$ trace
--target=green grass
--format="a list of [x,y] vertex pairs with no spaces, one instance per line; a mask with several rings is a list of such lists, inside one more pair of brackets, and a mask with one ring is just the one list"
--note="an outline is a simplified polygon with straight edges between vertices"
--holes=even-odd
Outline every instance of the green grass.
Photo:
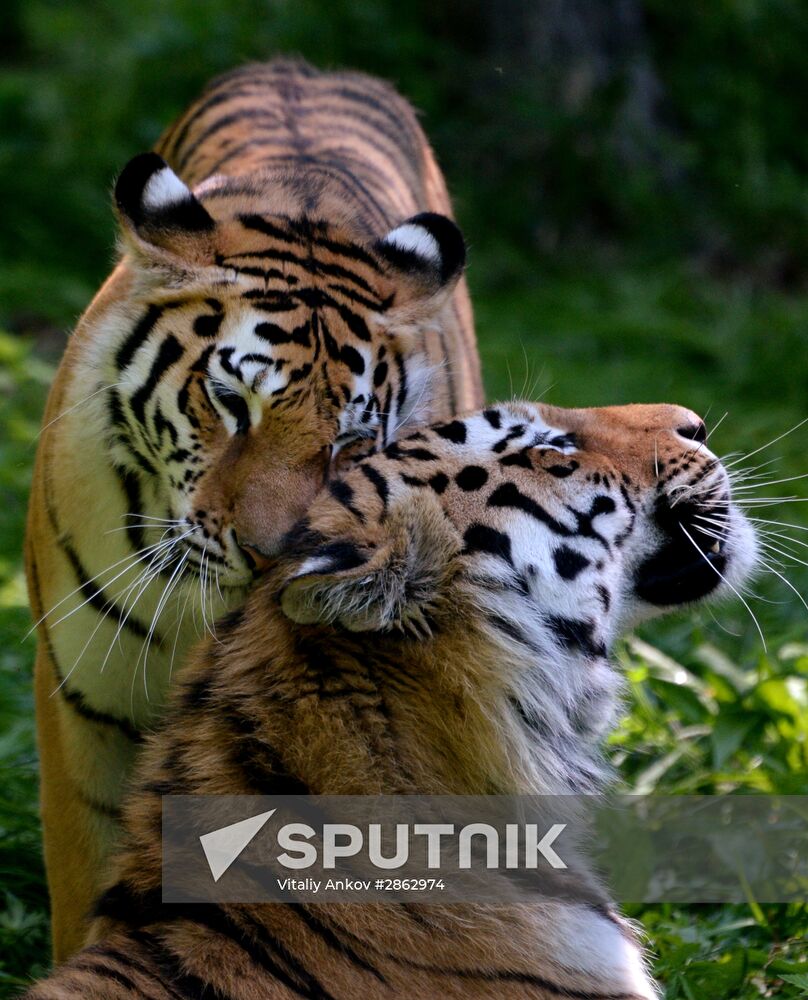
[[[806,417],[808,298],[761,292],[741,284],[721,284],[682,266],[598,266],[586,261],[547,271],[503,251],[479,253],[472,247],[470,270],[489,394],[493,398],[528,395],[566,406],[637,401],[674,401],[696,408],[713,425],[728,411],[711,443],[719,452],[752,451]],[[772,575],[756,581],[750,602],[768,642],[766,651],[746,609],[738,602],[652,624],[620,645],[617,655],[629,681],[627,713],[610,743],[626,789],[675,793],[748,791],[808,794],[808,613],[791,591]],[[50,367],[18,339],[3,336],[0,340],[0,508],[3,520],[0,536],[0,866],[6,901],[0,901],[0,990],[11,992],[46,965],[46,917],[36,810],[36,776],[30,683],[33,642],[20,643],[28,624],[20,558],[26,490]],[[646,927],[668,999],[699,1000],[808,997],[808,912],[804,906],[642,906],[629,910]],[[808,426],[761,453],[754,462],[775,458],[775,479],[803,473]],[[804,503],[764,510],[763,516],[808,527]],[[782,571],[802,594],[808,592],[808,572],[797,563]],[[762,490],[763,495],[807,495],[799,481]]]
[[0,993],[14,994],[27,978],[47,968],[48,940],[47,902],[40,842],[36,795],[37,777],[31,683],[34,640],[21,641],[30,626],[21,556],[27,494],[37,434],[52,367],[37,358],[19,339],[2,334],[0,338],[0,563],[0,886]]

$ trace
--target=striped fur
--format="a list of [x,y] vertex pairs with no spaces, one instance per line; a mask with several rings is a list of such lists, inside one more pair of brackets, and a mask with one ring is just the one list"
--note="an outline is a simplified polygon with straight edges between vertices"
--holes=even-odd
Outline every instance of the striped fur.
[[120,798],[144,732],[161,717],[173,665],[215,616],[234,604],[276,551],[285,532],[305,510],[332,465],[391,441],[406,427],[479,403],[481,388],[469,302],[462,275],[463,247],[433,155],[409,105],[383,82],[356,74],[322,74],[305,65],[281,61],[237,70],[215,81],[160,140],[156,152],[134,158],[115,186],[123,255],[71,337],[49,399],[34,477],[26,546],[29,587],[40,639],[36,675],[45,846],[52,900],[55,955],[61,959],[82,944],[86,914],[117,830]]
[[[165,794],[567,794],[601,789],[606,778],[598,747],[614,716],[619,681],[609,661],[609,647],[626,624],[739,584],[756,558],[752,530],[731,502],[726,473],[699,440],[701,422],[689,411],[667,405],[567,411],[538,404],[510,404],[416,432],[361,463],[320,496],[290,539],[287,557],[218,628],[218,640],[198,649],[173,694],[172,709],[162,731],[149,741],[135,791],[126,805],[126,842],[94,928],[95,944],[31,991],[27,1000],[215,998],[219,1000],[398,998],[501,998],[631,1000],[656,997],[636,936],[595,886],[583,879],[576,899],[556,897],[513,907],[378,905],[178,905],[161,903],[161,796]],[[715,512],[726,524],[718,546],[697,533],[699,552],[668,551],[677,525],[693,525],[696,510]],[[667,578],[676,588],[661,605],[656,600]]]

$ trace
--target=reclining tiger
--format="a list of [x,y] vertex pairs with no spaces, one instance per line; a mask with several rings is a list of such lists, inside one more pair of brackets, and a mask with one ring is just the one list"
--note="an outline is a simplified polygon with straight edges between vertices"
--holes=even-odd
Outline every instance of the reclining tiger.
[[576,998],[580,1000],[647,1000],[657,995],[635,933],[610,904],[554,898],[514,907],[370,905],[175,905],[161,902],[161,796],[165,794],[566,794],[598,791],[609,777],[599,746],[618,708],[620,679],[609,660],[609,649],[621,630],[645,618],[737,588],[756,563],[756,536],[732,499],[726,471],[705,444],[705,426],[691,411],[666,404],[575,410],[525,403],[504,404],[411,433],[332,480],[294,531],[277,563],[239,609],[217,624],[217,638],[195,650],[173,692],[164,728],[148,739],[136,786],[125,807],[126,836],[113,880],[98,904],[92,945],[28,993],[28,1000],[114,1000],[215,997],[230,1000],[280,998]]
[[83,944],[89,910],[118,827],[120,798],[143,734],[162,713],[172,668],[210,621],[238,600],[311,501],[339,456],[389,442],[408,427],[482,404],[481,385],[468,295],[462,277],[464,249],[441,174],[410,105],[380,80],[352,73],[324,74],[300,63],[280,62],[244,67],[215,81],[164,135],[153,153],[139,155],[123,170],[115,190],[124,254],[81,320],[69,343],[50,396],[34,475],[26,547],[29,593],[39,628],[36,687],[45,851],[52,906],[54,953],[60,960]]

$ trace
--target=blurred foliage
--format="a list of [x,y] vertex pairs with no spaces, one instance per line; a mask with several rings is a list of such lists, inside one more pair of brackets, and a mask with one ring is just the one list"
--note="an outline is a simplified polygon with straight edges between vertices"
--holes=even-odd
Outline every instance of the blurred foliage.
[[[808,7],[797,0],[730,0],[672,5],[661,0],[474,0],[397,4],[366,0],[136,0],[114,6],[95,0],[7,0],[0,49],[0,175],[5,197],[0,242],[0,313],[18,336],[0,336],[0,994],[14,991],[47,964],[47,921],[37,814],[30,669],[33,656],[21,563],[24,506],[44,396],[61,339],[52,333],[81,311],[107,270],[115,242],[109,193],[114,175],[133,154],[147,148],[212,75],[244,61],[297,52],[322,67],[356,67],[391,79],[418,107],[447,174],[470,246],[469,267],[489,397],[530,396],[567,406],[672,399],[706,414],[716,450],[743,449],[776,482],[805,472],[805,428],[764,449],[764,445],[806,417],[808,306],[801,279],[808,256],[807,138],[803,123],[808,67]],[[796,495],[795,504],[752,509],[769,523],[766,556],[798,593],[772,572],[764,575],[744,599],[645,626],[616,650],[628,682],[626,714],[609,745],[625,789],[663,792],[808,792],[808,615],[800,600],[808,592],[806,494],[801,482],[761,484],[748,495]],[[808,998],[808,914],[802,906],[769,906],[752,900],[748,906],[633,907],[648,934],[668,1000]]]
[[34,640],[21,641],[30,627],[21,551],[25,517],[25,504],[45,394],[54,368],[33,355],[29,345],[0,332],[0,566],[0,995],[14,992],[27,981],[23,976],[40,974],[46,966],[49,947],[47,904],[36,793],[37,778],[31,675]]
[[135,0],[114,6],[97,0],[7,0],[0,77],[0,173],[5,209],[0,244],[0,301],[7,317],[64,322],[81,308],[106,269],[113,245],[109,191],[113,178],[131,156],[148,147],[212,75],[247,60],[297,52],[321,66],[354,66],[389,77],[423,111],[425,124],[455,191],[460,218],[474,246],[496,238],[518,245],[538,262],[602,252],[699,255],[712,266],[788,283],[799,282],[808,256],[808,142],[799,95],[808,89],[808,7],[797,0],[739,0],[671,5],[663,0],[617,0],[600,6],[583,0],[448,0],[440,4],[417,0],[404,5],[378,0],[183,0]]

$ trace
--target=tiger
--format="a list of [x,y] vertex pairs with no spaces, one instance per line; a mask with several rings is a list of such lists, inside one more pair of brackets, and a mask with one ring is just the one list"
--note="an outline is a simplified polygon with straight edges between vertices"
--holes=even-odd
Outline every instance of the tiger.
[[324,73],[301,62],[280,61],[243,67],[213,81],[149,152],[138,155],[121,171],[114,192],[120,232],[121,258],[72,333],[50,393],[35,466],[27,527],[26,560],[30,599],[39,634],[35,679],[45,854],[52,906],[54,955],[60,960],[82,945],[89,910],[118,828],[121,796],[143,738],[162,713],[174,665],[218,615],[238,602],[335,467],[367,449],[386,445],[409,428],[482,404],[480,372],[464,270],[465,248],[437,162],[409,104],[385,82],[353,72]]
[[580,1000],[646,1000],[658,996],[639,935],[607,899],[545,898],[509,907],[479,904],[163,903],[161,892],[161,802],[164,795],[412,795],[587,794],[602,791],[611,779],[601,746],[619,711],[621,680],[609,655],[623,630],[665,612],[733,592],[755,568],[758,549],[754,530],[733,500],[727,471],[707,446],[704,423],[691,410],[668,404],[566,410],[543,403],[503,403],[412,432],[332,479],[295,528],[275,566],[188,660],[161,729],[150,738],[124,812],[126,833],[110,882],[97,903],[92,945],[27,993],[27,1000],[117,1000],[215,997],[225,1000],[396,998],[576,998]]

